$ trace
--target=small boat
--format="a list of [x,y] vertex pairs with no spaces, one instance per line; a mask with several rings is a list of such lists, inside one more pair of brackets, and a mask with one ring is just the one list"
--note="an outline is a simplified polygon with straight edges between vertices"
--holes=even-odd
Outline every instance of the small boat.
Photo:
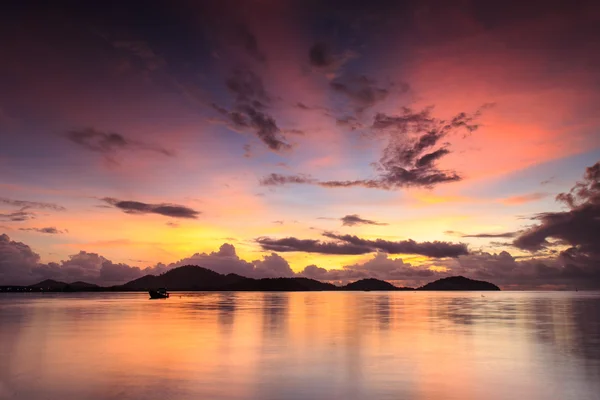
[[151,290],[149,291],[150,299],[164,299],[169,298],[169,294],[165,288],[161,288],[156,290]]

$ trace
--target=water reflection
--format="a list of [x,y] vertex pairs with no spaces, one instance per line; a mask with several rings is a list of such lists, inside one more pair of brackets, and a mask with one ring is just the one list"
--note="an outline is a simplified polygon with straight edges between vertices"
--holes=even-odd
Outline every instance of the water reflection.
[[161,397],[183,399],[207,398],[216,399],[389,399],[406,398],[422,400],[449,399],[598,399],[600,370],[600,293],[490,293],[483,296],[479,293],[358,292],[354,293],[242,293],[180,293],[165,301],[148,301],[144,294],[129,293],[49,295],[0,295],[0,399],[132,399]]

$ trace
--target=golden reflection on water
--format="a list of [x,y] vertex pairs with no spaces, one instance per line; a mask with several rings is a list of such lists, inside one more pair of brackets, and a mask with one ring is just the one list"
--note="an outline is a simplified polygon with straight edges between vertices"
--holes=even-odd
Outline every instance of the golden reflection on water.
[[0,399],[420,399],[534,399],[600,399],[600,293],[536,292],[462,293],[420,292],[373,292],[221,293],[174,293],[169,300],[149,301],[144,293],[48,294],[0,295]]

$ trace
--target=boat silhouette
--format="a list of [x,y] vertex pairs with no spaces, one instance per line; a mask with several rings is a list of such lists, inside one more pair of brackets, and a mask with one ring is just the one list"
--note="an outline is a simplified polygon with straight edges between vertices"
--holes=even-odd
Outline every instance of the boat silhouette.
[[165,288],[161,288],[156,290],[151,290],[149,291],[150,299],[164,299],[169,298],[169,294]]

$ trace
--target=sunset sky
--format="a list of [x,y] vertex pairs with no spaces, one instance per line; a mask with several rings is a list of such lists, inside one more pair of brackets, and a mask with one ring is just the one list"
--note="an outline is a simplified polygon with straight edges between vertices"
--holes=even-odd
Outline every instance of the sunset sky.
[[19,2],[0,7],[0,284],[31,284],[47,278],[112,285],[188,263],[253,277],[300,276],[339,282],[375,277],[411,287],[453,274],[491,281],[506,289],[600,288],[600,7],[596,1],[479,2],[475,1],[219,1],[80,2],[65,8]]

